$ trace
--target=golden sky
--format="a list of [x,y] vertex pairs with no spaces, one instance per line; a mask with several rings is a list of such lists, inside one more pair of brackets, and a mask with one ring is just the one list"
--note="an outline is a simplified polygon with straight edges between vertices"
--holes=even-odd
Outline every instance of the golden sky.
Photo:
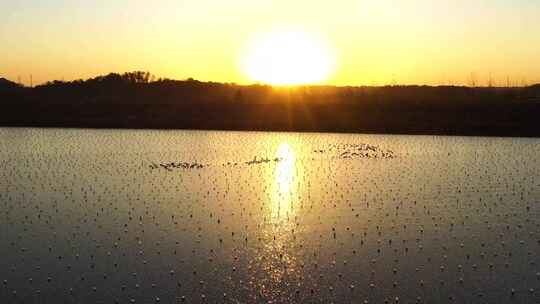
[[276,28],[303,31],[319,38],[334,51],[336,64],[335,70],[324,83],[340,85],[417,84],[467,84],[472,72],[479,84],[487,84],[490,74],[496,84],[505,85],[508,77],[513,84],[540,82],[540,0],[336,0],[330,1],[296,0],[163,0],[159,1],[119,0],[111,1],[21,0],[0,2],[0,76],[28,83],[31,73],[36,84],[53,79],[69,80],[92,77],[100,74],[138,70],[149,71],[158,76],[180,79],[191,77],[207,81],[249,83],[253,82],[239,66],[243,51],[249,41]]

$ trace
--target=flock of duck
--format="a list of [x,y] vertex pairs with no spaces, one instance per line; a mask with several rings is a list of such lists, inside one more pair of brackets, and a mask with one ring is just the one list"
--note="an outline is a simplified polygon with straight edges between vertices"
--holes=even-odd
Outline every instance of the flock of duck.
[[[314,149],[312,152],[319,155],[327,154],[334,155],[329,159],[356,159],[360,158],[373,159],[390,159],[398,157],[392,150],[386,150],[374,145],[361,143],[359,144],[329,144],[326,149]],[[197,162],[192,162],[180,161],[178,162],[168,162],[156,163],[152,162],[148,167],[152,170],[161,169],[170,172],[174,171],[174,169],[191,170],[196,170],[210,167],[214,164],[204,164]],[[265,157],[255,156],[250,161],[229,161],[219,164],[223,167],[228,167],[249,166],[273,163],[278,163],[283,161],[283,157]]]
[[152,170],[159,169],[163,169],[170,172],[174,169],[182,169],[187,170],[202,169],[208,165],[201,164],[196,162],[191,163],[187,162],[171,162],[169,163],[162,163],[158,164],[154,163],[150,164],[149,167]]
[[370,144],[362,143],[359,144],[355,143],[346,143],[344,144],[328,144],[328,148],[324,149],[314,150],[315,153],[338,153],[340,159],[345,159],[366,158],[375,159],[379,158],[386,159],[391,159],[396,157],[394,151],[387,149],[383,149],[378,146]]
[[[120,131],[0,129],[0,303],[538,303],[540,298],[540,162],[536,156],[540,142],[533,139],[461,138],[275,133]],[[195,170],[188,174],[156,174],[155,170]],[[341,155],[346,152],[372,155],[368,159],[358,156],[355,162]],[[176,158],[187,161],[160,164],[159,160]],[[399,161],[373,161],[377,159],[394,158],[399,154]],[[129,152],[123,148],[128,143],[136,143]],[[140,169],[150,163],[152,170]]]

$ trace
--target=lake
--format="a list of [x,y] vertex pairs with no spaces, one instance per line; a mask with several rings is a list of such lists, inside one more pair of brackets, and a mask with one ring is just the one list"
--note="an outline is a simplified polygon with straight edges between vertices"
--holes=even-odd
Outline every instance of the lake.
[[0,128],[0,298],[3,303],[400,303],[509,303],[534,303],[540,301],[540,139],[299,133]]

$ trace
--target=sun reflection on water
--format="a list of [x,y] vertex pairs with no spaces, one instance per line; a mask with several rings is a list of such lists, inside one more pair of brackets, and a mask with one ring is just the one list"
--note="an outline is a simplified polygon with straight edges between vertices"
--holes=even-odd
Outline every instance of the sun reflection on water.
[[266,176],[270,191],[264,223],[260,232],[264,240],[252,263],[254,272],[253,288],[257,292],[252,296],[258,300],[278,302],[288,302],[295,287],[294,284],[302,281],[302,273],[295,247],[298,245],[296,239],[296,213],[295,204],[298,205],[301,177],[296,155],[292,145],[285,142],[278,145],[275,151],[275,157],[280,159],[276,166],[267,172]]
[[295,189],[296,169],[296,157],[294,151],[290,145],[286,143],[281,143],[277,149],[275,156],[281,160],[276,166],[274,174],[274,187],[271,195],[270,212],[271,222],[275,224],[281,222],[284,216],[289,217],[294,210],[293,197],[297,189]]

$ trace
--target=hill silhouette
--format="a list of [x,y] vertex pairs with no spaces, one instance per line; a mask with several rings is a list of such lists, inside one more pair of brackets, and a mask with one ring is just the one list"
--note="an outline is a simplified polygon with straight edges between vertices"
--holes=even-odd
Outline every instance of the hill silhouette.
[[540,84],[524,88],[476,88],[452,86],[409,86],[353,87],[318,86],[274,87],[263,85],[240,85],[229,83],[201,82],[193,79],[183,80],[158,79],[149,73],[137,71],[123,74],[114,73],[85,80],[65,81],[54,81],[31,88],[21,86],[5,79],[0,79],[0,125],[5,126],[112,128],[159,128],[249,130],[298,131],[386,133],[407,134],[488,135],[513,136],[540,136],[536,121],[540,114]]
[[20,85],[5,78],[1,78],[0,76],[0,90],[7,91],[5,90],[10,90],[22,87]]

